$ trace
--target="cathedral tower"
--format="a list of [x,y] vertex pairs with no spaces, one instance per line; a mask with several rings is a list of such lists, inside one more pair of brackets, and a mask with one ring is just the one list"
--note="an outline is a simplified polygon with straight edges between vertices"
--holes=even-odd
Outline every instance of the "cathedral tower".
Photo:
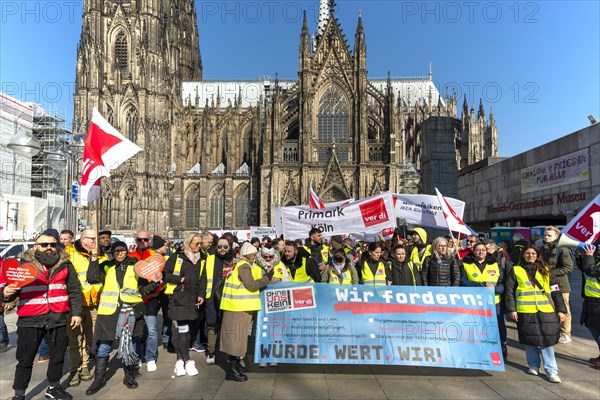
[[173,150],[178,139],[176,126],[182,111],[181,89],[183,81],[202,80],[202,68],[194,0],[85,0],[81,36],[78,46],[74,102],[73,132],[85,132],[94,107],[117,129],[144,150],[112,173],[111,177],[102,182],[102,227],[123,231],[128,230],[146,229],[156,232],[168,231],[168,213],[170,193],[168,182],[174,159]]

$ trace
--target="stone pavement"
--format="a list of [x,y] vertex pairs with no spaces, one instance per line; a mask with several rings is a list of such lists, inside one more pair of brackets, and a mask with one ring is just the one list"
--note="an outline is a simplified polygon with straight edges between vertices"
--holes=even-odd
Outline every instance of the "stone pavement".
[[[192,352],[191,356],[196,361],[200,374],[195,377],[173,377],[174,355],[161,350],[157,373],[146,373],[144,364],[141,370],[142,376],[138,378],[139,389],[129,390],[122,383],[122,373],[118,360],[112,359],[109,373],[111,377],[106,387],[94,396],[84,396],[90,382],[84,382],[79,386],[68,390],[75,399],[246,399],[509,399],[585,399],[600,400],[600,371],[593,369],[587,360],[598,355],[598,348],[588,331],[578,324],[582,301],[578,293],[581,282],[580,274],[576,271],[572,276],[572,286],[576,292],[572,295],[573,321],[573,343],[555,345],[557,361],[562,384],[550,384],[543,373],[536,377],[528,375],[523,346],[518,344],[516,330],[513,324],[509,324],[509,353],[505,372],[419,367],[351,365],[315,365],[281,364],[275,368],[258,368],[255,364],[250,364],[249,381],[242,383],[225,381],[224,360],[217,356],[217,365],[206,366],[204,354]],[[11,398],[15,362],[15,313],[6,316],[11,344],[8,352],[0,355],[0,399]],[[47,364],[34,364],[32,380],[26,399],[43,399],[46,386],[45,375]],[[64,386],[68,382],[65,373]]]

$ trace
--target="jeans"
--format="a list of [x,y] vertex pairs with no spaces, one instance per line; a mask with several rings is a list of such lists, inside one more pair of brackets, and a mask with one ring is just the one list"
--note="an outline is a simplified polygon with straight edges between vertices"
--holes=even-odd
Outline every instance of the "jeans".
[[168,316],[168,308],[169,304],[170,296],[165,294],[161,292],[157,299],[158,305],[158,309],[161,311],[163,319],[162,334],[162,343],[166,345],[169,341],[171,336],[171,331],[172,323]]
[[4,320],[4,312],[0,313],[0,343],[8,343],[9,341],[8,330]]
[[[98,340],[97,342],[96,355],[97,358],[102,358],[109,357],[111,352],[114,340]],[[132,340],[136,349],[138,348],[138,346],[140,339],[139,337],[133,337]]]
[[543,347],[533,346],[529,345],[525,345],[526,355],[527,362],[530,368],[538,371],[541,365],[540,358],[540,354],[543,361],[546,374],[549,374],[553,372],[558,373],[558,367],[556,362],[554,350],[553,346]]
[[48,357],[49,355],[49,348],[45,340],[46,339],[42,339],[40,345],[39,344],[38,355],[40,357]]
[[593,328],[589,327],[586,328],[591,332],[592,336],[598,345],[598,346],[600,350],[600,329]]
[[158,346],[158,328],[157,324],[158,302],[156,298],[149,300],[146,304],[146,313],[144,317],[145,324],[144,328],[145,348],[145,355],[144,357],[146,362],[157,360]]

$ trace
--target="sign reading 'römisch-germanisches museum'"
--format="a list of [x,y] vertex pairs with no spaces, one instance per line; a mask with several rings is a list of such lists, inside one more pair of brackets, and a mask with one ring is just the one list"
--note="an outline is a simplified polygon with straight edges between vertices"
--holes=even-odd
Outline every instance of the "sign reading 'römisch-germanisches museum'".
[[589,179],[589,158],[588,149],[585,149],[572,153],[525,168],[521,169],[521,193],[528,193],[537,191],[548,188],[585,181]]

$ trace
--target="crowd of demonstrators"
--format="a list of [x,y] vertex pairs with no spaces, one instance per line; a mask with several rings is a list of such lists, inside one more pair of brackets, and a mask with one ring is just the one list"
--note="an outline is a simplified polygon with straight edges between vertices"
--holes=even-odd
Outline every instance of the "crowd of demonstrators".
[[[574,268],[569,250],[557,248],[558,229],[547,226],[543,245],[536,249],[516,233],[511,255],[518,256],[516,260],[492,240],[483,241],[475,235],[468,235],[463,249],[460,240],[451,236],[437,237],[429,244],[426,230],[417,226],[405,239],[396,228],[392,240],[379,239],[369,242],[354,242],[351,238],[338,235],[325,239],[318,228],[310,229],[307,239],[294,241],[265,237],[242,243],[231,233],[218,237],[206,231],[189,234],[182,243],[174,243],[145,231],[137,231],[133,248],[113,238],[110,231],[83,230],[78,241],[71,231],[50,232],[39,237],[33,249],[22,255],[22,260],[34,262],[47,275],[40,275],[49,298],[68,292],[69,305],[59,301],[45,309],[28,306],[27,302],[45,294],[27,288],[19,290],[0,281],[2,307],[10,307],[18,297],[18,336],[32,339],[18,344],[14,399],[24,399],[36,350],[47,340],[49,398],[70,399],[70,395],[57,384],[66,352],[70,370],[69,386],[75,386],[86,380],[94,380],[85,393],[94,395],[106,385],[108,360],[116,337],[118,341],[117,357],[123,362],[124,384],[129,388],[137,388],[136,376],[144,362],[148,373],[156,372],[159,362],[159,340],[165,350],[176,354],[175,376],[195,376],[199,372],[189,352],[205,352],[206,365],[215,365],[218,352],[227,360],[225,379],[240,382],[248,380],[242,360],[246,354],[254,313],[260,309],[260,288],[281,282],[413,286],[458,286],[486,288],[493,291],[503,356],[507,357],[506,315],[516,322],[520,343],[525,345],[530,374],[538,375],[542,357],[548,380],[560,383],[553,345],[570,342],[569,275]],[[585,305],[580,319],[600,346],[600,257],[594,259],[594,248],[588,247],[578,264],[585,276],[582,292]],[[135,263],[158,255],[165,259],[164,272],[147,281],[134,273]],[[8,349],[8,337],[0,322],[0,353]],[[96,357],[93,375],[88,363],[94,348]],[[588,361],[600,370],[600,355]],[[50,291],[50,283],[65,288],[60,292]],[[52,324],[39,324],[46,315],[52,316]],[[159,312],[164,325],[159,329]]]

